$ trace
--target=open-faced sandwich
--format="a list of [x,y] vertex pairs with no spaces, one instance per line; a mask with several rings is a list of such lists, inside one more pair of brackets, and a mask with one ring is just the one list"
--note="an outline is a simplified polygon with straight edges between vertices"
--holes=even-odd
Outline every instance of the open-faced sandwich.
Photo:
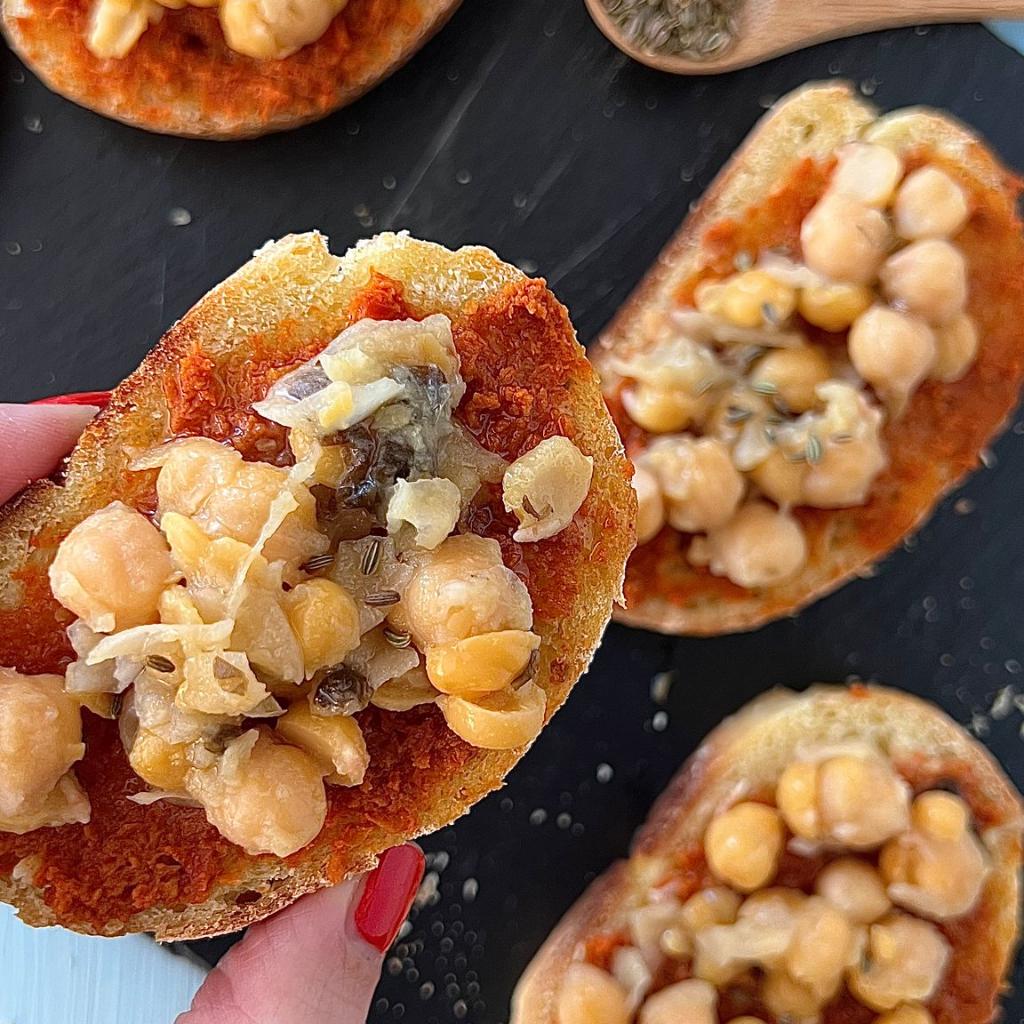
[[226,932],[263,917],[305,893],[371,867],[383,849],[449,822],[499,784],[586,668],[620,590],[635,513],[628,462],[565,310],[545,287],[478,247],[455,252],[401,235],[383,234],[336,258],[316,233],[270,243],[173,326],[84,434],[59,481],[37,483],[0,513],[0,895],[28,922],[108,935],[147,929],[163,939]]
[[631,856],[600,877],[569,912],[530,965],[514,996],[512,1024],[974,1024],[992,1021],[1016,939],[1020,904],[1018,887],[1024,817],[1019,795],[986,750],[935,707],[891,689],[818,686],[802,694],[776,690],[754,701],[715,730],[678,774],[635,839]]
[[1017,402],[1024,361],[1024,243],[1015,205],[1019,185],[974,136],[944,115],[914,108],[880,117],[842,85],[805,88],[780,102],[742,147],[603,335],[596,359],[610,406],[637,468],[639,546],[628,566],[624,622],[670,633],[711,634],[748,629],[797,609],[870,567],[928,514],[938,499],[970,469]]
[[11,45],[50,88],[83,106],[146,130],[178,135],[228,139],[255,136],[292,127],[320,118],[357,98],[407,60],[450,17],[460,0],[0,0],[0,22]]

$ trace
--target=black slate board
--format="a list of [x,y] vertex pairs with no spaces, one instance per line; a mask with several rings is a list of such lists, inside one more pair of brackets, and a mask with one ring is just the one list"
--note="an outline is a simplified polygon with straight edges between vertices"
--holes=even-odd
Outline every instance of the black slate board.
[[[358,104],[302,131],[252,142],[213,145],[152,136],[104,120],[51,95],[6,51],[0,57],[0,366],[4,401],[110,386],[129,372],[169,323],[269,237],[315,226],[329,234],[336,251],[380,228],[402,227],[450,245],[479,242],[547,279],[570,309],[582,339],[592,339],[771,100],[807,80],[848,77],[885,109],[921,102],[949,109],[984,134],[1011,166],[1024,167],[1024,137],[1018,114],[1024,59],[977,26],[900,30],[824,45],[754,69],[709,79],[675,78],[632,64],[599,35],[578,0],[468,0],[447,28],[404,69]],[[506,1022],[511,988],[534,950],[588,881],[626,850],[630,835],[684,756],[726,714],[769,686],[860,676],[885,680],[931,698],[982,733],[1020,787],[1024,782],[1021,710],[995,720],[989,712],[1003,686],[1024,690],[1024,557],[1016,524],[1024,499],[1024,422],[993,446],[993,457],[873,579],[858,581],[799,616],[747,635],[708,640],[674,640],[612,626],[587,678],[508,782],[459,823],[424,841],[439,882],[437,902],[424,907],[387,962],[370,1020]],[[664,706],[650,698],[651,679],[668,670],[675,680]],[[1006,1020],[1024,1020],[1024,995],[1007,999]],[[194,946],[211,961],[225,946],[214,941]]]

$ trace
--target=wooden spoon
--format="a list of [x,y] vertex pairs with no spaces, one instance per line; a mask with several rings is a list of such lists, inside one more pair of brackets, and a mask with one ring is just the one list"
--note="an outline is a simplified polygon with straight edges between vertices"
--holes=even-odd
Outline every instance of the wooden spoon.
[[1024,17],[1024,0],[854,0],[740,0],[736,39],[729,47],[704,61],[672,54],[648,52],[626,40],[622,30],[608,13],[601,0],[586,0],[587,8],[598,27],[618,48],[639,62],[657,69],[680,74],[712,74],[757,64],[772,57],[830,39],[901,25],[984,20],[997,17]]

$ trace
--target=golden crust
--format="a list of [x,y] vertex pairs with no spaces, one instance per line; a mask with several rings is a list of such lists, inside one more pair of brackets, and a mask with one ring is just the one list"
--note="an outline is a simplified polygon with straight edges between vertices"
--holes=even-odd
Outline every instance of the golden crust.
[[213,139],[247,138],[295,127],[322,117],[358,98],[410,58],[451,16],[462,0],[352,0],[319,40],[282,61],[253,59],[234,52],[225,43],[215,9],[168,10],[159,24],[149,28],[132,51],[120,60],[97,58],[85,44],[90,0],[0,0],[0,24],[11,45],[48,87],[79,104],[133,126],[156,132]]
[[[250,262],[207,295],[168,332],[135,372],[114,391],[109,407],[90,424],[68,461],[62,482],[39,481],[0,511],[0,637],[26,621],[25,595],[42,579],[56,541],[85,516],[117,497],[132,498],[126,484],[130,452],[156,444],[167,435],[166,380],[196,347],[216,360],[244,359],[269,345],[275,353],[300,352],[313,341],[325,342],[344,325],[348,307],[374,270],[400,282],[412,310],[457,315],[526,280],[487,249],[466,247],[457,252],[390,233],[359,244],[340,259],[329,254],[322,235],[292,235],[263,248]],[[25,922],[109,935],[148,930],[163,940],[196,938],[235,930],[272,914],[305,893],[373,867],[383,850],[449,823],[498,785],[526,750],[491,751],[463,750],[457,770],[440,771],[433,762],[410,769],[402,751],[382,751],[378,788],[400,788],[403,807],[391,811],[355,797],[362,788],[340,791],[341,810],[315,842],[289,859],[238,857],[204,900],[187,906],[155,905],[134,913],[126,897],[123,913],[100,922],[72,910],[59,910],[35,882],[35,868],[20,882],[0,858],[0,899],[14,904]],[[548,694],[547,718],[555,712],[588,665],[621,589],[624,564],[633,542],[634,501],[623,448],[602,401],[598,381],[559,306],[559,344],[575,369],[563,392],[562,411],[574,421],[576,443],[594,458],[593,486],[583,511],[587,525],[580,554],[566,569],[574,591],[561,614],[537,612],[536,630],[543,636],[538,682]],[[439,729],[434,746],[459,742]],[[134,807],[121,796],[117,804],[123,812]],[[16,650],[23,639],[7,637]]]
[[715,809],[773,784],[800,745],[862,737],[874,741],[901,767],[909,766],[922,777],[941,776],[954,763],[972,780],[971,792],[963,794],[975,808],[982,806],[989,825],[983,835],[994,865],[971,921],[966,946],[958,947],[951,970],[970,974],[969,998],[960,1003],[947,999],[935,1008],[936,1024],[984,1024],[991,1020],[1018,937],[1019,891],[1024,813],[1020,797],[990,753],[936,707],[908,694],[877,686],[848,688],[820,685],[799,694],[775,689],[755,700],[717,727],[684,765],[654,805],[647,820],[634,837],[629,860],[617,862],[591,886],[565,916],[532,960],[515,990],[511,1024],[557,1024],[556,1003],[561,978],[587,938],[613,927],[622,912],[643,900],[650,886],[663,878],[675,855],[700,841]]
[[[615,610],[617,621],[670,634],[712,635],[747,630],[796,611],[866,571],[929,515],[936,503],[977,464],[981,451],[1002,428],[1017,402],[1024,371],[1024,351],[1018,325],[1024,321],[1024,290],[1016,283],[1024,277],[1024,247],[1015,208],[1018,183],[970,131],[945,115],[914,108],[881,117],[842,84],[806,87],[781,101],[763,120],[725,168],[602,335],[594,360],[610,397],[621,382],[607,364],[610,353],[622,356],[643,346],[637,327],[648,310],[663,308],[709,257],[705,234],[711,226],[738,216],[773,190],[807,159],[824,160],[843,142],[859,137],[882,141],[906,153],[923,150],[954,172],[985,206],[984,215],[961,239],[972,265],[970,312],[981,326],[983,340],[977,363],[963,381],[953,385],[928,384],[920,390],[900,422],[885,429],[892,464],[877,480],[867,506],[826,512],[799,510],[811,552],[804,570],[791,582],[764,591],[744,591],[687,564],[680,550],[669,567],[666,557],[642,546],[627,574],[627,608]],[[641,597],[631,596],[634,573]],[[660,582],[653,579],[652,567],[664,572]],[[1002,264],[993,264],[991,252],[998,252]]]

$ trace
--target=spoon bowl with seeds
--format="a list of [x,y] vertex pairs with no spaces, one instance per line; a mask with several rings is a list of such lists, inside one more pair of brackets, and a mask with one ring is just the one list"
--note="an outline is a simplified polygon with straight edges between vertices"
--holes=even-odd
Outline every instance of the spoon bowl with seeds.
[[996,17],[1024,17],[1024,0],[901,0],[897,5],[888,0],[817,0],[812,5],[800,0],[584,0],[597,27],[624,53],[650,67],[678,74],[712,74],[754,65],[776,56],[831,39],[902,25],[981,20]]

